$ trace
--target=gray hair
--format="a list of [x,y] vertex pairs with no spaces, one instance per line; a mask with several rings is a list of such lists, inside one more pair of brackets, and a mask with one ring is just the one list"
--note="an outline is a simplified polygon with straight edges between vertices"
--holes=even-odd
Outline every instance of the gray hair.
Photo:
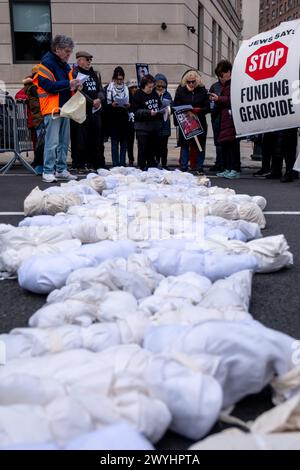
[[51,48],[52,52],[55,52],[57,48],[58,49],[62,49],[69,48],[74,49],[74,43],[71,37],[70,37],[63,35],[56,35],[53,39],[51,44]]

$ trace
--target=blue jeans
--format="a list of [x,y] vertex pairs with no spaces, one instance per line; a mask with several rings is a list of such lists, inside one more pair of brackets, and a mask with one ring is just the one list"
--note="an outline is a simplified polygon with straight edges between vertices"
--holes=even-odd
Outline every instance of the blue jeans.
[[[125,166],[126,164],[127,139],[121,139],[111,138],[111,146],[112,160],[112,164],[114,167],[117,166]],[[119,150],[119,146],[120,144],[120,148]]]
[[[189,146],[183,146],[181,147],[180,158],[180,165],[182,169],[188,169],[189,159]],[[203,151],[198,151],[197,154],[197,169],[199,169],[203,167],[203,165],[205,158],[205,152]]]
[[53,174],[55,171],[60,173],[67,169],[67,158],[70,135],[70,128],[69,119],[60,117],[55,119],[53,119],[51,115],[46,115],[44,118],[44,124],[46,129],[44,153],[44,174]]

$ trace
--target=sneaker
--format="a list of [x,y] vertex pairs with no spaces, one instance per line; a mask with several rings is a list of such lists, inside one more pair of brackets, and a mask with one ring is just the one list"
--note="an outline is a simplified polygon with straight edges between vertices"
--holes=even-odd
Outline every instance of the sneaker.
[[43,173],[42,176],[42,181],[48,183],[52,183],[57,181],[54,175],[55,174],[47,174]]
[[57,172],[56,171],[55,176],[57,179],[70,181],[72,180],[76,180],[79,178],[75,175],[72,175],[68,170],[64,170],[61,172]]
[[230,172],[229,170],[225,170],[225,171],[217,173],[216,174],[217,177],[226,177]]
[[236,179],[240,178],[240,173],[234,170],[232,170],[224,176],[225,178],[232,179]]

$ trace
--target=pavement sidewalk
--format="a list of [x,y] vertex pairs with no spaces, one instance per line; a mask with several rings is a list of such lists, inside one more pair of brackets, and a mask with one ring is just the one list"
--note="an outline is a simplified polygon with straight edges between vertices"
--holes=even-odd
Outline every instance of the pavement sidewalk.
[[[253,152],[253,146],[252,142],[241,141],[241,160],[242,168],[260,168],[260,162],[254,161],[250,158]],[[176,139],[170,137],[169,142],[168,166],[173,167],[177,167],[178,165],[180,150],[180,148],[176,147]],[[214,164],[215,160],[215,148],[213,138],[209,137],[208,136],[206,150],[205,167],[210,166]],[[111,166],[111,148],[110,141],[105,143],[105,156],[107,164]],[[0,164],[1,166],[9,161],[12,156],[12,153],[0,153]],[[33,153],[29,152],[27,157],[26,153],[22,153],[22,156],[27,158],[30,163],[33,159]],[[135,144],[135,162],[137,159],[137,148]],[[71,157],[69,153],[68,158],[68,163],[71,163]]]

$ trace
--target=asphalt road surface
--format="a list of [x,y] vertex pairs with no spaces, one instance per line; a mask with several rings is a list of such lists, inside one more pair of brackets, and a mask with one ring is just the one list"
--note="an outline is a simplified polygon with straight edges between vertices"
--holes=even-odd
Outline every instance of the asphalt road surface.
[[[276,180],[269,180],[253,178],[250,169],[243,171],[242,176],[239,180],[212,179],[212,184],[222,187],[229,187],[242,194],[261,195],[267,199],[268,203],[266,210],[267,227],[263,232],[264,236],[284,234],[294,255],[294,267],[271,274],[258,274],[254,276],[252,298],[250,311],[254,318],[262,322],[265,326],[276,329],[300,339],[300,179],[291,183],[283,184]],[[45,303],[45,296],[32,294],[21,289],[15,280],[0,281],[0,333],[9,332],[12,328],[27,326],[28,318]],[[23,218],[22,214],[24,199],[36,185],[43,189],[50,186],[41,182],[41,177],[31,175],[19,169],[12,169],[9,175],[0,175],[0,222],[15,225]],[[264,411],[272,407],[270,390],[267,388],[258,395],[248,397],[237,405],[233,414],[244,420],[253,420]],[[170,432],[157,444],[157,449],[186,449],[191,442]],[[225,425],[219,422],[211,432],[216,432],[224,429]]]

